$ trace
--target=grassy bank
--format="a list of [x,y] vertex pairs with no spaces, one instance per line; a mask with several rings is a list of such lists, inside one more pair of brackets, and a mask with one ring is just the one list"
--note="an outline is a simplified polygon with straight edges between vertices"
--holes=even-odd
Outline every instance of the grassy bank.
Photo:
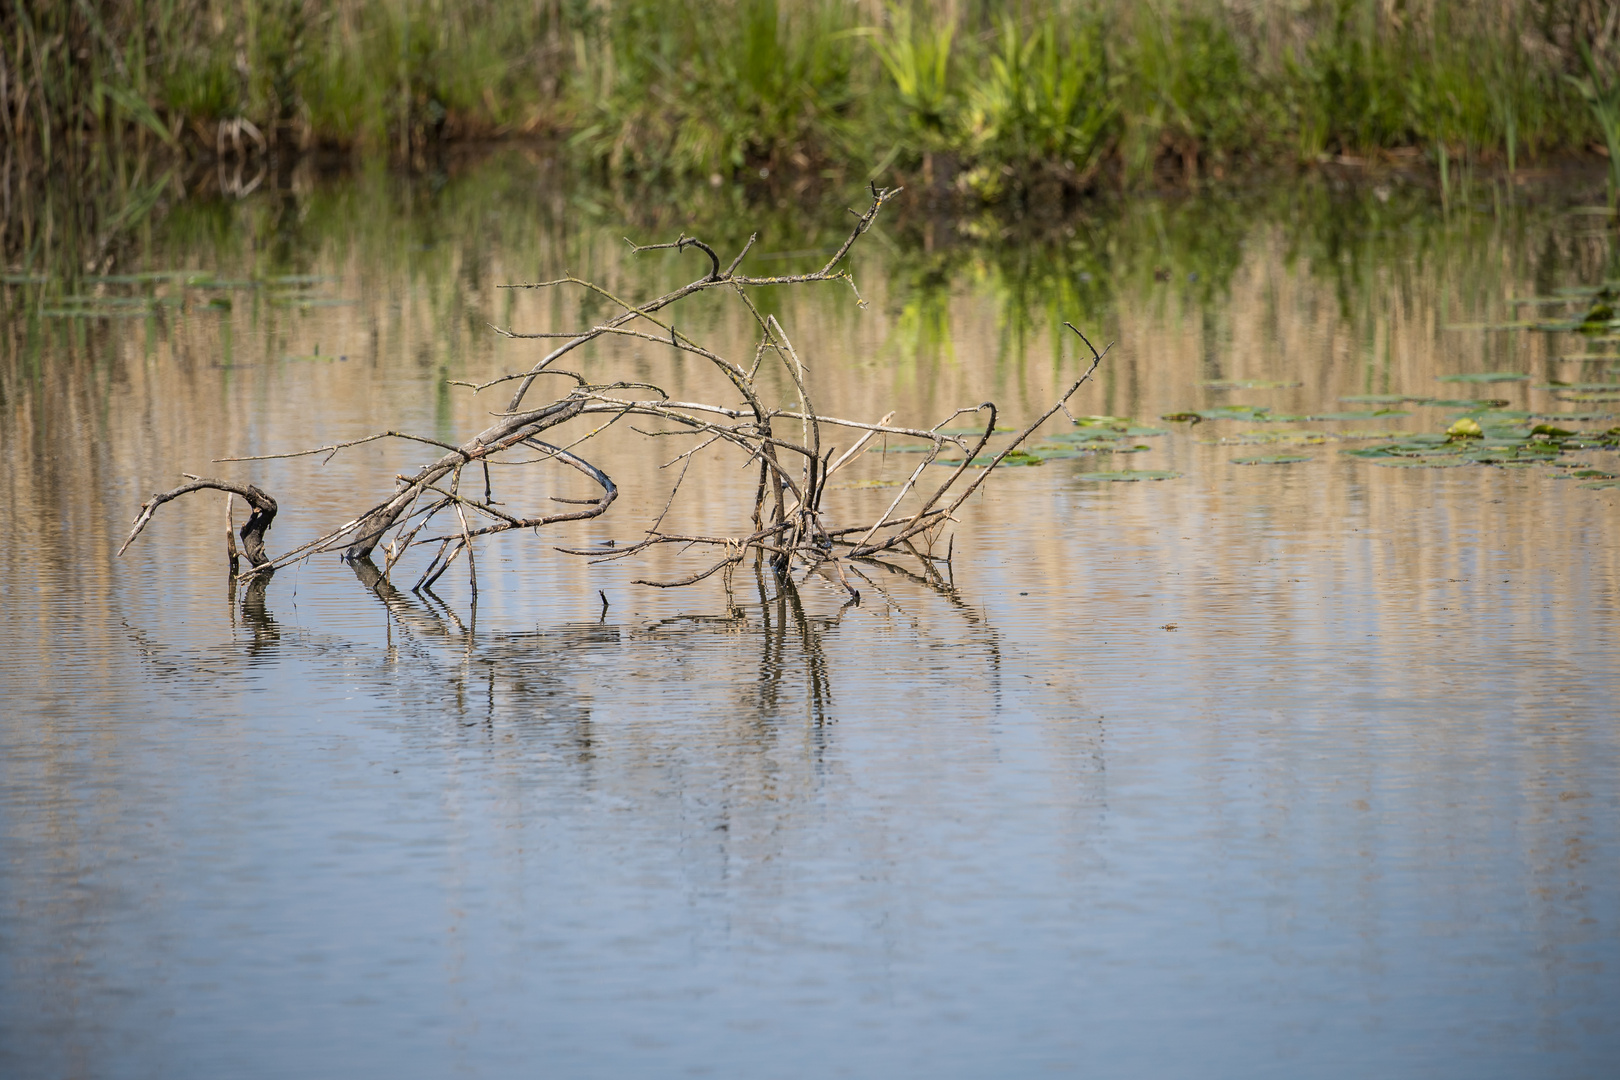
[[1600,0],[1252,0],[1168,0],[1152,5],[1113,0],[918,0],[479,0],[60,0],[0,8],[0,137],[32,161],[54,163],[106,142],[162,144],[190,155],[243,156],[324,146],[412,159],[452,141],[550,131],[609,174],[722,180],[757,173],[864,175],[893,171],[938,193],[992,202],[1117,183],[1194,182],[1254,165],[1382,155],[1427,162],[1443,174],[1484,161],[1510,166],[1604,147],[1620,171],[1620,30]]

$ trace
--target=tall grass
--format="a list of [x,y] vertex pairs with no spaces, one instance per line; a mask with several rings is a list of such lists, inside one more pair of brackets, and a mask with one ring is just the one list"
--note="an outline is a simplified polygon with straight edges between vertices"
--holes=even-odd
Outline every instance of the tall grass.
[[551,129],[606,171],[650,178],[898,170],[933,187],[998,199],[1050,182],[1082,188],[1110,170],[1129,184],[1167,177],[1192,182],[1251,163],[1415,152],[1443,170],[1493,160],[1508,164],[1607,144],[1605,90],[1620,83],[1620,30],[1601,0],[1253,0],[611,0],[59,0],[48,5],[0,1],[0,138],[45,163],[87,143],[123,140],[214,154],[222,126],[248,121],[277,149],[326,144],[410,157],[444,140]]

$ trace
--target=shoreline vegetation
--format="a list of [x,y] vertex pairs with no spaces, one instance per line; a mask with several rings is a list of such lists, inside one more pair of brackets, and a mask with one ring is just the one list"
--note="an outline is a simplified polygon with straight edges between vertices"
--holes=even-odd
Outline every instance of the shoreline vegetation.
[[1620,15],[1608,0],[1176,0],[1137,5],[1117,0],[233,0],[0,0],[0,272],[66,281],[121,265],[132,236],[200,190],[235,199],[263,188],[306,189],[314,173],[390,170],[435,177],[502,144],[521,147],[633,217],[668,217],[766,194],[807,211],[875,181],[908,189],[896,216],[959,217],[953,234],[988,237],[1017,217],[1054,229],[1139,193],[1267,188],[1302,169],[1426,187],[1443,206],[1495,200],[1573,165],[1593,181],[1606,170],[1610,208],[1620,196]]
[[931,196],[989,204],[1060,198],[1105,186],[1189,185],[1264,166],[1383,160],[1450,173],[1580,156],[1608,156],[1614,188],[1620,188],[1620,21],[1605,0],[1173,0],[1139,5],[1117,0],[913,0],[337,0],[62,0],[47,4],[8,3],[0,14],[0,130],[11,157],[46,171],[132,145],[205,160],[331,151],[415,162],[458,142],[549,135],[606,177],[700,183],[766,177],[903,180]]

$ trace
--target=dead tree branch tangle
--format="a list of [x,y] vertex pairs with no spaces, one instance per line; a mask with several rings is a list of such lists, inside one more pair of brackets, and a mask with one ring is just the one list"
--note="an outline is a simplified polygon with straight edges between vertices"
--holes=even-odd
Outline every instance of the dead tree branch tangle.
[[[418,544],[431,554],[414,587],[429,588],[464,555],[477,594],[474,544],[482,536],[599,517],[615,503],[619,491],[611,477],[581,454],[579,447],[624,418],[654,419],[660,431],[628,425],[666,457],[669,438],[692,438],[664,467],[682,466],[668,502],[639,542],[612,549],[557,549],[598,560],[620,560],[665,543],[711,552],[701,567],[678,579],[636,582],[662,588],[693,584],[752,559],[785,574],[795,565],[827,574],[858,600],[841,564],[882,554],[919,560],[928,576],[936,574],[934,548],[943,527],[1002,461],[1057,412],[1096,369],[1103,356],[1087,340],[1093,359],[1087,372],[993,455],[981,458],[995,430],[997,410],[991,403],[960,409],[931,428],[896,426],[893,411],[875,420],[839,418],[816,411],[806,366],[782,325],[753,304],[749,289],[842,281],[860,297],[844,259],[898,190],[873,187],[869,204],[837,251],[818,271],[795,275],[751,278],[738,272],[756,238],[752,238],[726,267],[711,246],[691,237],[630,250],[695,249],[708,260],[705,276],[654,299],[634,303],[575,276],[507,288],[580,288],[608,302],[619,313],[588,330],[527,335],[495,328],[506,337],[562,339],[528,370],[469,387],[475,393],[515,381],[516,389],[493,424],[458,446],[393,430],[309,450],[228,461],[331,454],[383,438],[405,439],[441,447],[445,453],[408,476],[398,476],[388,497],[314,540],[272,559],[264,550],[264,535],[277,511],[276,501],[253,485],[197,477],[144,503],[123,548],[139,535],[160,505],[189,492],[213,488],[246,499],[254,512],[241,533],[250,564],[242,578],[260,577],[317,553],[340,551],[344,560],[368,562],[380,546],[386,556],[383,578]],[[597,339],[621,337],[657,342],[709,363],[740,395],[736,404],[675,401],[656,386],[630,381],[599,384],[552,365]],[[759,474],[750,519],[731,536],[677,534],[661,530],[694,456],[731,449]],[[828,481],[882,435],[921,441],[928,445],[884,512],[874,520],[838,523],[827,511]],[[558,465],[576,470],[601,490],[594,500],[552,500],[572,508],[538,516],[519,516],[495,498],[488,463],[511,450],[528,466]],[[758,331],[754,352],[746,364],[721,356],[681,332],[664,313],[689,296],[716,289],[729,291],[748,310]],[[768,403],[759,381],[766,364],[779,364],[797,399],[786,408]],[[538,379],[549,374],[574,384],[566,395],[536,407],[525,404]],[[942,430],[964,412],[981,416],[984,431],[968,436]],[[582,417],[591,430],[569,441],[545,433]]]

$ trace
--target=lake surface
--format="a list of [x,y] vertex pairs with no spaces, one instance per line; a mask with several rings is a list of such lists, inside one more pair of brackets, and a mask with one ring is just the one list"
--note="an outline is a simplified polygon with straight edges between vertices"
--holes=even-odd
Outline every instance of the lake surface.
[[[997,472],[960,515],[947,584],[867,565],[857,606],[825,578],[738,572],[667,592],[631,583],[706,565],[675,550],[593,566],[556,545],[635,542],[666,503],[675,453],[626,430],[587,443],[624,492],[604,519],[481,547],[477,603],[459,566],[428,596],[410,592],[414,554],[376,591],[330,554],[278,572],[262,590],[228,585],[216,494],[170,503],[122,558],[114,557],[141,502],[191,472],[254,480],[281,500],[270,550],[285,552],[352,516],[426,454],[404,443],[371,443],[331,457],[214,464],[400,430],[456,441],[484,427],[505,396],[453,386],[528,367],[545,343],[497,336],[589,325],[612,309],[572,293],[497,289],[571,272],[642,297],[699,275],[700,256],[626,248],[697,231],[729,254],[757,227],[754,273],[806,269],[848,226],[839,200],[772,205],[717,191],[681,208],[604,195],[515,153],[460,173],[409,181],[374,172],[225,199],[193,193],[127,233],[106,275],[186,269],[193,279],[0,284],[0,448],[7,461],[0,538],[0,1073],[15,1077],[556,1076],[1603,1077],[1620,1057],[1620,552],[1620,453],[1599,445],[1503,463],[1416,468],[1344,452],[1446,431],[1460,417],[1597,434],[1620,423],[1620,347],[1603,335],[1484,327],[1580,314],[1616,265],[1615,234],[1558,184],[1487,184],[1445,199],[1397,180],[1292,179],[1267,189],[1101,205],[1039,226],[936,218],[900,203],[852,257],[864,309],[842,284],[760,293],[804,353],[823,412],[927,426],[990,399],[1009,423],[1039,414],[1090,360],[1062,319],[1114,347],[1071,411],[1135,422],[1105,450]],[[568,363],[592,377],[655,381],[683,400],[725,397],[712,374],[658,346],[621,340]],[[725,535],[743,531],[755,475],[720,457],[697,466],[670,522]],[[916,456],[867,453],[834,495],[849,518],[880,511]],[[731,355],[752,356],[747,314],[706,298],[681,316],[681,329]],[[590,494],[582,481],[530,466],[495,471],[514,505]],[[1177,474],[1135,483],[1087,479],[1123,471]],[[1585,287],[1564,305],[1511,302]]]

